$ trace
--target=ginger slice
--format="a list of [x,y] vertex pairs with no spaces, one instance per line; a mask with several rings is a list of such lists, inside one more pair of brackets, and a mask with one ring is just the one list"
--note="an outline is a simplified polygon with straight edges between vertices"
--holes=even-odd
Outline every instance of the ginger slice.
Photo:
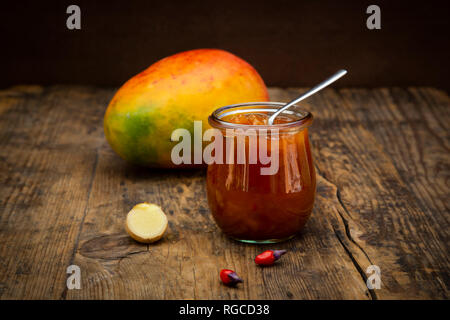
[[159,240],[167,229],[168,221],[166,216],[160,207],[154,204],[144,203],[140,203],[133,207],[131,211],[128,213],[125,226],[128,233],[132,238],[139,242],[146,243],[150,243]]

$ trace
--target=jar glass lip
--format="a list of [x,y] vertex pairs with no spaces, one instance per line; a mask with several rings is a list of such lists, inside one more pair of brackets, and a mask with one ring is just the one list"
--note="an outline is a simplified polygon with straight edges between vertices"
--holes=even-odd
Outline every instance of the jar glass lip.
[[300,110],[298,105],[294,105],[291,109],[285,111],[280,115],[288,115],[298,117],[295,121],[284,123],[269,125],[254,125],[238,124],[222,120],[223,117],[234,114],[254,112],[267,112],[272,114],[278,110],[278,109],[286,104],[281,102],[248,102],[246,103],[242,103],[224,106],[217,109],[210,115],[208,119],[210,124],[214,127],[237,128],[254,128],[256,127],[260,129],[287,128],[307,127],[311,124],[313,116],[310,112],[304,110]]

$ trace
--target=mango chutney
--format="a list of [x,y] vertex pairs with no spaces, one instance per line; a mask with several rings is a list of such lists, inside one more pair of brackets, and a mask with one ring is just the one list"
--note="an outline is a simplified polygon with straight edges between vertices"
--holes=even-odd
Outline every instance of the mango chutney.
[[[316,178],[308,135],[308,127],[312,121],[312,115],[308,112],[296,110],[286,112],[277,117],[275,123],[271,126],[267,125],[267,119],[283,103],[265,102],[235,105],[219,108],[209,117],[209,122],[212,127],[220,130],[226,139],[223,139],[224,149],[228,146],[226,140],[235,140],[232,144],[234,151],[232,161],[208,164],[207,173],[207,196],[212,215],[219,228],[227,235],[237,240],[254,243],[273,243],[291,238],[302,230],[312,211],[316,192]],[[238,144],[237,139],[249,129],[256,131],[256,140],[265,139],[269,146],[275,142],[278,147],[276,152],[267,152],[272,156],[278,156],[278,169],[274,174],[261,175],[261,168],[270,166],[259,159],[254,163],[248,163],[251,148],[261,149],[261,145],[252,146],[248,135],[244,137],[247,163],[237,163]],[[265,132],[271,130],[277,133],[261,135]]]

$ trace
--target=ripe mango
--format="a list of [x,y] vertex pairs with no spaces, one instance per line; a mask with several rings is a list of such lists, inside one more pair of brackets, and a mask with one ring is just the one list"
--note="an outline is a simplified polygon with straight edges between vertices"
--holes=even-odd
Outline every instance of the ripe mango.
[[269,97],[265,84],[255,69],[245,61],[226,51],[215,49],[197,49],[183,52],[164,58],[130,79],[116,92],[107,109],[104,118],[104,130],[107,141],[115,152],[128,161],[136,164],[154,167],[175,167],[170,158],[172,148],[177,142],[171,142],[171,133],[178,128],[184,128],[189,130],[193,137],[193,120],[203,120],[203,129],[208,128],[207,118],[216,108],[231,104],[256,101],[268,101]]

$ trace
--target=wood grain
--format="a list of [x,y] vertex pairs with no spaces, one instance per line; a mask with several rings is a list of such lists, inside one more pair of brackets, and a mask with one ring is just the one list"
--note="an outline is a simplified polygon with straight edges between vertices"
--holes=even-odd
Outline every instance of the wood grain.
[[[381,89],[376,91],[356,90],[353,98],[349,93],[353,90],[342,90],[342,95],[330,90],[305,102],[305,108],[316,111],[318,115],[312,135],[316,148],[316,164],[322,175],[335,184],[338,190],[337,196],[344,210],[342,218],[347,230],[349,251],[363,271],[367,266],[367,261],[381,267],[384,290],[374,292],[380,298],[436,298],[445,296],[448,292],[448,200],[446,209],[441,209],[429,203],[424,206],[421,192],[410,192],[417,185],[426,188],[436,180],[421,181],[421,175],[414,172],[413,160],[403,159],[406,150],[392,151],[401,148],[405,138],[422,131],[422,119],[411,120],[407,118],[414,112],[403,99],[398,101],[399,106],[395,106],[386,99],[372,99],[387,90]],[[422,139],[435,150],[420,151],[416,154],[417,160],[422,162],[421,170],[433,170],[433,165],[436,161],[443,169],[439,174],[447,181],[450,174],[448,150],[444,149],[437,139],[430,136]],[[448,114],[448,101],[442,99],[437,112],[443,120]],[[432,186],[427,194],[439,201],[440,194],[445,193],[448,199],[448,187],[434,194]],[[409,140],[411,153],[422,146],[421,140]],[[397,166],[404,166],[408,169],[408,175],[400,176],[397,170]],[[402,97],[409,92],[397,88],[395,96]],[[396,121],[389,117],[391,110],[397,108]],[[429,111],[421,104],[422,113]]]
[[3,299],[16,298],[59,298],[65,286],[66,277],[65,270],[71,263],[86,209],[89,190],[92,183],[92,171],[96,164],[95,146],[103,144],[97,122],[102,113],[101,108],[107,101],[100,101],[102,96],[89,89],[65,88],[54,87],[50,90],[39,87],[20,87],[0,92],[0,154],[1,164],[0,175],[1,181],[0,206],[0,244],[0,294]]
[[[259,246],[239,243],[226,238],[218,229],[210,216],[205,194],[205,170],[163,170],[136,168],[127,164],[112,152],[104,139],[102,128],[103,112],[114,91],[87,87],[52,87],[22,86],[0,91],[0,299],[392,299],[444,299],[449,297],[448,217],[449,207],[449,99],[446,93],[432,88],[399,88],[327,90],[309,99],[303,106],[315,115],[311,136],[318,177],[318,196],[312,216],[305,229],[297,238],[282,244]],[[123,226],[125,216],[133,205],[145,201],[160,204],[169,217],[169,228],[163,240],[151,245],[138,244],[128,237]],[[253,263],[254,255],[266,249],[281,247],[290,250],[273,268],[259,268]],[[223,286],[217,281],[220,268],[233,268],[244,278],[245,284],[234,289]],[[82,276],[81,290],[66,290],[66,267],[72,264],[80,265]],[[368,290],[366,268],[372,264],[380,265],[382,282],[381,290]],[[305,89],[270,89],[273,101],[287,101]]]

